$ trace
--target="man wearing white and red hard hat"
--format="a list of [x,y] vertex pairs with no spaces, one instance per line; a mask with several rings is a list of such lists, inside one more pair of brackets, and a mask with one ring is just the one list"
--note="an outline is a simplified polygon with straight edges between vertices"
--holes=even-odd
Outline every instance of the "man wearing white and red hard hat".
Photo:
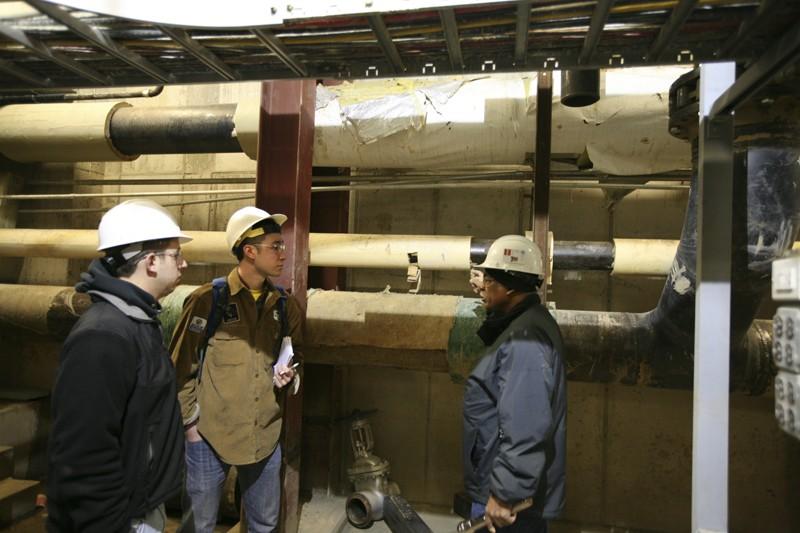
[[[566,427],[566,389],[563,340],[556,321],[541,303],[537,293],[544,276],[542,256],[538,248],[531,240],[519,235],[507,235],[494,240],[483,263],[474,267],[483,272],[483,281],[471,280],[479,291],[487,311],[487,317],[477,333],[487,347],[486,352],[468,378],[464,394],[463,433],[464,475],[466,488],[473,501],[472,516],[489,518],[489,532],[547,533],[547,520],[556,518],[563,510],[565,494]],[[513,512],[515,505],[532,498],[532,507],[518,513]]]
[[179,393],[186,438],[186,492],[184,500],[184,532],[211,533],[216,523],[221,492],[228,469],[235,464],[249,533],[265,533],[277,530],[280,500],[281,449],[279,444],[285,390],[291,382],[296,393],[300,381],[294,365],[299,364],[303,314],[295,299],[273,284],[270,278],[280,276],[286,257],[281,228],[287,216],[269,213],[255,207],[246,207],[234,212],[225,230],[228,247],[239,263],[228,275],[201,287],[188,297],[170,347],[177,372]]
[[114,207],[104,215],[98,227],[99,249],[105,256],[93,261],[75,289],[90,294],[93,303],[78,321],[63,344],[52,399],[53,424],[49,442],[48,505],[47,531],[60,533],[161,532],[165,526],[164,502],[180,491],[183,474],[183,440],[180,410],[176,396],[175,373],[162,338],[159,299],[175,289],[187,264],[182,257],[180,245],[188,240],[167,210],[150,200],[133,200]]

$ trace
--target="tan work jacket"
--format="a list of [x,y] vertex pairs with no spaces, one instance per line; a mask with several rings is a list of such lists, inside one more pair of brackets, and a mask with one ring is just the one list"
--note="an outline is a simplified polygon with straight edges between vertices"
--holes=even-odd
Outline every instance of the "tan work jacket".
[[[283,398],[292,383],[279,390],[273,386],[273,365],[278,357],[276,351],[280,346],[280,318],[277,304],[280,294],[267,280],[258,303],[243,284],[235,267],[227,278],[230,294],[223,318],[209,342],[198,382],[198,348],[204,337],[204,329],[212,307],[212,287],[210,283],[200,287],[186,299],[182,315],[172,339],[170,350],[176,369],[180,402],[184,425],[198,423],[198,431],[226,463],[236,465],[251,464],[262,460],[273,452],[280,436]],[[286,310],[288,333],[292,339],[295,363],[301,361],[303,319],[301,309],[293,297],[289,295]]]

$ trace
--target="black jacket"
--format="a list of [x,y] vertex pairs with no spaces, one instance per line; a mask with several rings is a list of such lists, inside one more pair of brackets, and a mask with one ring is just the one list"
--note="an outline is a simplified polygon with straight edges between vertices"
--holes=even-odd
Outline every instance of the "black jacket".
[[463,417],[464,427],[463,456],[466,488],[474,502],[486,503],[490,493],[503,502],[512,504],[532,496],[535,504],[530,513],[549,519],[557,517],[563,509],[565,493],[566,423],[566,389],[562,338],[557,324],[548,311],[536,301],[520,314],[499,334],[469,377],[465,388]]
[[177,398],[175,372],[163,343],[158,314],[161,308],[152,296],[132,284],[111,276],[101,261],[96,259],[75,289],[90,294],[94,302],[73,328],[63,346],[52,399],[53,423],[49,446],[48,501],[48,532],[110,533],[130,530],[130,521],[143,516],[179,491],[182,483],[184,437]]

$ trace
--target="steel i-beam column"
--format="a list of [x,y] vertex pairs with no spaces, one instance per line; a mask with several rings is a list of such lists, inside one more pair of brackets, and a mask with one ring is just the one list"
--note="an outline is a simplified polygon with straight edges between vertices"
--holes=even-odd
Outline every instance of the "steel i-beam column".
[[[289,217],[283,228],[283,236],[286,243],[287,267],[277,282],[293,292],[305,313],[309,254],[309,240],[312,158],[315,108],[315,82],[311,80],[264,81],[262,91],[256,191],[256,205],[272,213],[284,213]],[[289,395],[285,404],[283,449],[284,467],[280,530],[285,533],[294,533],[298,530],[302,403],[302,387],[296,396]]]
[[730,367],[732,217],[733,203],[733,116],[731,112],[709,117],[712,105],[735,80],[735,63],[701,64],[698,182],[697,203],[697,275],[694,362],[692,497],[692,532],[728,532],[729,393]]
[[552,107],[552,71],[539,71],[537,78],[536,139],[535,155],[533,207],[533,231],[534,241],[542,252],[544,268],[544,281],[540,294],[542,302],[546,302],[548,281],[550,277],[550,266],[548,241],[549,229],[549,208],[550,174]]

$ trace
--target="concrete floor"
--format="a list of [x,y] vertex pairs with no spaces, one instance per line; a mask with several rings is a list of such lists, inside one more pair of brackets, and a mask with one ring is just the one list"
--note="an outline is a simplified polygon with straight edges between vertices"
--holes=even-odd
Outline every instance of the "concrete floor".
[[[315,493],[310,501],[303,504],[298,533],[356,533],[362,530],[353,527],[347,522],[344,511],[345,498],[338,496],[328,496],[323,493]],[[418,510],[420,515],[434,533],[454,533],[461,518],[446,511]],[[647,533],[643,531],[624,528],[612,528],[563,522],[550,523],[549,533]],[[0,529],[0,533],[41,533],[45,531],[44,527],[46,515],[44,511],[39,512],[5,529]],[[367,531],[373,533],[391,533],[385,523],[379,522]],[[237,530],[232,523],[218,525],[215,529],[215,533],[227,533]],[[178,516],[169,519],[165,533],[176,533],[178,523]]]

